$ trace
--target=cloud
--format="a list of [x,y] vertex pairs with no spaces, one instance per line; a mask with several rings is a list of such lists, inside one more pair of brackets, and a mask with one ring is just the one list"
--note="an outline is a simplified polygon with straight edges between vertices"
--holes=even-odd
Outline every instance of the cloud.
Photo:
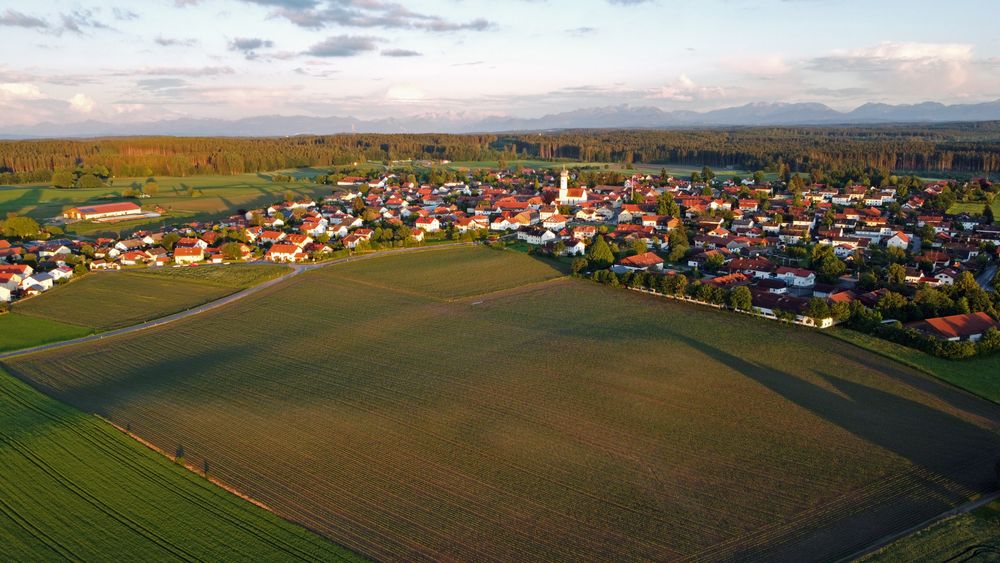
[[271,48],[274,44],[272,41],[260,38],[235,38],[229,43],[229,50],[240,52],[249,60],[257,57],[257,50],[263,48]]
[[382,50],[381,53],[382,56],[391,57],[414,57],[423,55],[419,52],[413,50],[394,48],[396,49],[390,49]]
[[229,75],[235,72],[233,68],[226,66],[206,66],[204,67],[146,67],[122,71],[117,71],[110,74],[116,76],[132,76],[136,75],[159,76],[187,76],[191,77]]
[[273,8],[272,16],[283,18],[301,27],[316,29],[332,25],[360,28],[412,29],[437,32],[470,31],[484,31],[494,28],[495,24],[484,18],[477,18],[462,22],[449,21],[437,15],[417,12],[397,3],[378,0],[328,0],[321,2],[314,0],[244,0],[245,2]]
[[6,101],[15,100],[27,100],[42,99],[45,97],[36,85],[28,83],[2,83],[0,86],[0,100]]
[[113,7],[112,11],[115,18],[122,21],[129,21],[134,20],[139,18],[139,15],[135,12],[131,10],[125,8]]
[[167,47],[178,46],[193,46],[199,42],[195,39],[191,38],[187,39],[171,38],[167,38],[158,35],[153,41],[159,45]]
[[150,79],[141,79],[136,81],[136,86],[142,90],[151,91],[157,91],[166,89],[177,88],[185,86],[188,84],[185,80],[178,78],[152,78]]
[[651,2],[651,0],[607,0],[609,4],[613,5],[626,6],[635,6]]
[[78,93],[69,99],[70,107],[75,111],[82,113],[88,113],[92,112],[96,105],[93,99],[81,93]]
[[79,34],[83,34],[85,28],[102,29],[110,29],[109,26],[95,19],[91,10],[74,10],[73,12],[60,14],[61,24],[60,31],[66,31]]
[[805,69],[823,73],[839,73],[852,75],[862,80],[899,88],[932,86],[936,89],[954,90],[967,84],[974,61],[972,45],[956,43],[883,42],[877,45],[849,50],[837,51],[829,55],[811,59],[806,62]]
[[7,26],[27,28],[40,28],[44,29],[49,27],[49,23],[42,19],[19,12],[8,8],[0,17],[0,26]]
[[676,82],[649,90],[645,96],[646,98],[682,102],[689,102],[708,99],[719,98],[723,98],[727,95],[724,88],[716,86],[702,86],[697,84],[687,76],[682,73]]
[[581,27],[572,28],[566,30],[566,33],[573,36],[581,36],[593,33],[597,31],[595,27],[583,26]]
[[329,37],[323,41],[312,46],[304,53],[309,55],[321,57],[346,57],[355,56],[368,51],[372,51],[376,49],[376,42],[380,40],[376,37],[366,36],[358,36],[341,35]]

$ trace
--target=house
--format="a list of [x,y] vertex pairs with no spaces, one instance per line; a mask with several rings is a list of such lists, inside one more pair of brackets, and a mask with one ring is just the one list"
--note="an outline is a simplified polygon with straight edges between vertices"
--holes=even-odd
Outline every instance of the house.
[[547,229],[558,231],[566,227],[568,219],[564,216],[560,214],[554,214],[542,220],[542,226]]
[[0,301],[5,302],[10,302],[12,299],[12,293],[11,289],[5,286],[0,285]]
[[929,318],[922,321],[907,324],[906,326],[914,329],[928,336],[942,340],[956,341],[963,340],[977,341],[982,338],[985,332],[991,328],[1000,330],[1000,323],[992,318],[985,312],[960,314],[941,317]]
[[416,227],[423,230],[428,233],[438,232],[440,229],[440,221],[435,217],[420,217],[415,222]]
[[201,262],[204,258],[204,249],[200,247],[196,246],[194,247],[179,247],[174,249],[174,261],[178,264],[188,264],[197,262]]
[[141,208],[136,204],[129,202],[115,203],[75,207],[69,209],[63,213],[64,218],[79,220],[98,220],[110,218],[138,215],[142,214]]
[[616,263],[611,269],[617,273],[640,271],[662,271],[664,262],[658,255],[652,252],[647,252],[623,258]]
[[21,285],[22,290],[28,290],[32,288],[36,288],[40,291],[45,291],[52,288],[55,280],[47,273],[36,273],[23,279]]
[[293,244],[286,244],[285,243],[272,245],[265,255],[265,260],[277,262],[298,262],[307,258],[306,253],[299,247]]
[[775,273],[775,277],[782,279],[789,285],[796,287],[812,287],[815,283],[815,273],[808,269],[785,267],[778,267]]
[[571,238],[565,242],[564,255],[571,256],[583,256],[586,251],[586,245],[581,239]]
[[910,237],[905,233],[901,231],[896,231],[891,237],[886,240],[886,246],[889,248],[897,248],[905,251],[910,245]]
[[532,245],[539,246],[556,239],[557,235],[553,232],[543,227],[532,227],[517,231],[517,238],[524,241],[528,244]]

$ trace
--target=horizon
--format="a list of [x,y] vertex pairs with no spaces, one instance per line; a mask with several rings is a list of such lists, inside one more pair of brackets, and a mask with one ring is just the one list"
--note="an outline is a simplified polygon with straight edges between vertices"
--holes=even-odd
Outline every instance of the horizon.
[[[893,1],[870,7],[860,2],[716,0],[709,2],[638,0],[594,0],[574,11],[565,0],[518,1],[498,10],[482,1],[378,2],[351,0],[177,0],[132,7],[104,0],[83,4],[61,0],[40,8],[20,0],[0,11],[0,46],[21,56],[0,65],[0,108],[6,116],[0,132],[44,123],[69,124],[96,121],[147,123],[188,118],[233,120],[265,116],[351,117],[367,121],[427,116],[469,121],[500,117],[532,119],[568,111],[623,106],[702,112],[754,103],[820,103],[843,113],[867,103],[916,104],[930,101],[950,105],[992,101],[1000,98],[1000,42],[984,29],[968,28],[965,15],[979,4],[969,0],[930,19],[922,16],[936,4]],[[864,6],[866,18],[856,22],[853,7]],[[815,21],[836,32],[815,34]]]

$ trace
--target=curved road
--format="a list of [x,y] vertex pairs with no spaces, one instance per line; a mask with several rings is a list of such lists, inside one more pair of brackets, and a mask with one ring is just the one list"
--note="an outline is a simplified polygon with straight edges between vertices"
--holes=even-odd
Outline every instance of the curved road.
[[324,262],[311,264],[290,264],[292,270],[279,277],[184,311],[135,325],[78,338],[0,353],[0,360],[100,340],[168,324],[224,306],[292,278],[304,272],[338,264],[389,255],[474,245],[476,243],[460,242],[429,246],[405,248],[381,251]]

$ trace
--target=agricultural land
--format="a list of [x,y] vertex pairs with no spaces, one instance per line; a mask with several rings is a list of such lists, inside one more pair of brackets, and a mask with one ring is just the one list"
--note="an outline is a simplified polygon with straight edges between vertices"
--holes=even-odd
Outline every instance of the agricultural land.
[[310,271],[225,307],[147,331],[8,360],[5,369],[49,395],[109,420],[168,452],[181,451],[193,466],[208,464],[214,477],[284,516],[366,556],[384,560],[476,559],[833,559],[853,554],[879,538],[920,523],[992,488],[1000,408],[885,357],[813,331],[568,278],[551,263],[513,252],[473,248],[384,257]]

